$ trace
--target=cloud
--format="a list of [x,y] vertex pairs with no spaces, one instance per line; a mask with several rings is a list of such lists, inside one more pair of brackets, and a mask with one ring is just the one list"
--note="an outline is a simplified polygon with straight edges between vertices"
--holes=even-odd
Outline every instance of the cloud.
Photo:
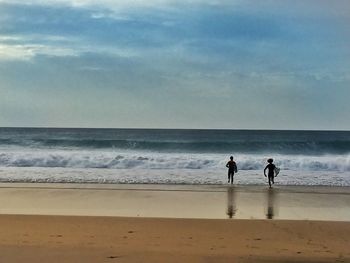
[[122,57],[126,58],[133,57],[137,56],[137,53],[132,50],[125,49],[116,47],[112,48],[98,47],[98,48],[86,46],[80,46],[76,48],[72,48],[70,47],[66,48],[61,46],[47,45],[30,44],[16,45],[10,45],[0,44],[0,60],[21,60],[28,61],[35,58],[37,56],[60,57],[70,57],[68,56],[76,57],[86,53],[93,53],[107,55],[117,57]]
[[185,5],[200,5],[202,4],[215,6],[222,5],[235,5],[242,2],[241,0],[225,0],[221,1],[217,0],[184,0],[180,1],[176,0],[135,0],[131,1],[125,0],[121,0],[117,1],[113,0],[27,0],[24,2],[20,0],[0,0],[0,3],[20,4],[33,5],[67,5],[79,7],[92,6],[98,6],[109,7],[110,9],[114,9],[126,7],[134,7],[138,6],[142,7],[147,6]]
[[78,55],[76,51],[71,49],[57,46],[37,45],[26,44],[26,45],[0,45],[0,60],[29,60],[38,55],[53,56],[63,57],[68,56],[76,56]]
[[[6,116],[7,125],[11,126],[11,120],[23,120],[20,113],[28,108],[35,117],[35,125],[49,121],[48,125],[77,126],[81,123],[91,126],[124,126],[193,127],[195,118],[197,126],[211,128],[231,128],[226,120],[232,118],[244,128],[287,128],[297,124],[300,129],[312,122],[316,125],[343,118],[350,104],[344,99],[349,97],[349,85],[350,54],[346,44],[350,38],[343,19],[327,13],[326,2],[321,1],[319,5],[312,0],[306,4],[275,1],[138,1],[56,0],[8,1],[0,0],[0,88],[9,95],[0,97],[1,112]],[[274,116],[276,120],[266,120],[266,116]],[[321,119],[319,115],[320,103],[323,110]],[[29,126],[32,118],[26,118]]]
[[33,52],[30,48],[16,45],[0,45],[0,60],[27,60],[31,59],[34,55],[33,56]]
[[0,35],[0,60],[22,60],[27,61],[32,59],[39,55],[62,57],[67,56],[75,56],[79,55],[79,52],[69,45],[77,41],[77,39],[69,39],[65,37],[61,36],[50,35],[34,34],[30,35]]

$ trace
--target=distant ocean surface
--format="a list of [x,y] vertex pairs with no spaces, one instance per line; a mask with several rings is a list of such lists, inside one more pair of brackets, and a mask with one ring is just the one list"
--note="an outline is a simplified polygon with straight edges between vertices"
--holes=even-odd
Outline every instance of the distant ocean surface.
[[276,180],[276,184],[287,185],[321,185],[350,186],[350,131],[277,131],[255,130],[190,130],[144,129],[71,129],[39,128],[0,128],[0,182],[58,182],[95,183],[184,184],[225,184],[227,180],[227,172],[225,165],[230,155],[234,156],[239,170],[235,177],[236,184],[265,184],[266,180],[263,173],[267,158],[274,158],[276,165],[282,169]]

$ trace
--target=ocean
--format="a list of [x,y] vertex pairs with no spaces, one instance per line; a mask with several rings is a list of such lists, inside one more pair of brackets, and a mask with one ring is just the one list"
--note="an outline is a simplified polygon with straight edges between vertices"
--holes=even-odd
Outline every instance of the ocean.
[[163,184],[227,184],[227,170],[224,166],[232,154],[238,166],[238,172],[235,176],[235,184],[266,185],[266,178],[262,175],[267,159],[272,158],[281,171],[275,181],[277,185],[315,185],[350,186],[350,131],[283,131],[261,130],[189,130],[167,129],[79,129],[57,128],[0,128],[0,182],[41,182],[98,183]]

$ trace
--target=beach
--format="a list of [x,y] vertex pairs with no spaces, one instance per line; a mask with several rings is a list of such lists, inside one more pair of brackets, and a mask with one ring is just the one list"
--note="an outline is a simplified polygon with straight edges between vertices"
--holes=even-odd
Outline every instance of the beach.
[[1,234],[1,262],[175,262],[350,262],[350,253],[348,249],[350,241],[350,192],[348,187],[277,187],[271,191],[264,186],[239,186],[137,185],[59,184],[29,184],[1,183],[0,188],[1,210],[0,222]]
[[350,48],[350,0],[267,1],[213,0],[115,0],[0,0],[0,263],[94,263],[113,262],[136,263],[270,263],[309,263],[350,262]]
[[0,221],[2,237],[1,242],[1,254],[0,258],[2,262],[172,262],[349,262],[350,256],[348,248],[350,232],[350,223],[341,222],[299,221],[234,220],[190,219],[134,218],[114,217],[28,216],[1,216]]

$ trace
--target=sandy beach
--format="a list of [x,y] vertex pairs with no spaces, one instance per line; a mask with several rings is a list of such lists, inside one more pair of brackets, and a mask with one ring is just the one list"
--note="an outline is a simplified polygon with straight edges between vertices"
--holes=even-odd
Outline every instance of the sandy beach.
[[0,219],[1,237],[1,251],[0,258],[1,262],[350,262],[350,253],[348,249],[350,240],[350,223],[340,222],[296,221],[238,220],[182,219],[103,217],[32,216],[8,216],[2,215]]
[[[0,187],[1,210],[0,221],[1,236],[0,243],[0,262],[350,262],[350,225],[349,208],[350,193],[348,188],[316,187],[278,187],[272,192],[261,186],[240,187],[212,186],[98,185],[52,184],[10,184],[2,183]],[[275,218],[270,220],[263,218]]]

